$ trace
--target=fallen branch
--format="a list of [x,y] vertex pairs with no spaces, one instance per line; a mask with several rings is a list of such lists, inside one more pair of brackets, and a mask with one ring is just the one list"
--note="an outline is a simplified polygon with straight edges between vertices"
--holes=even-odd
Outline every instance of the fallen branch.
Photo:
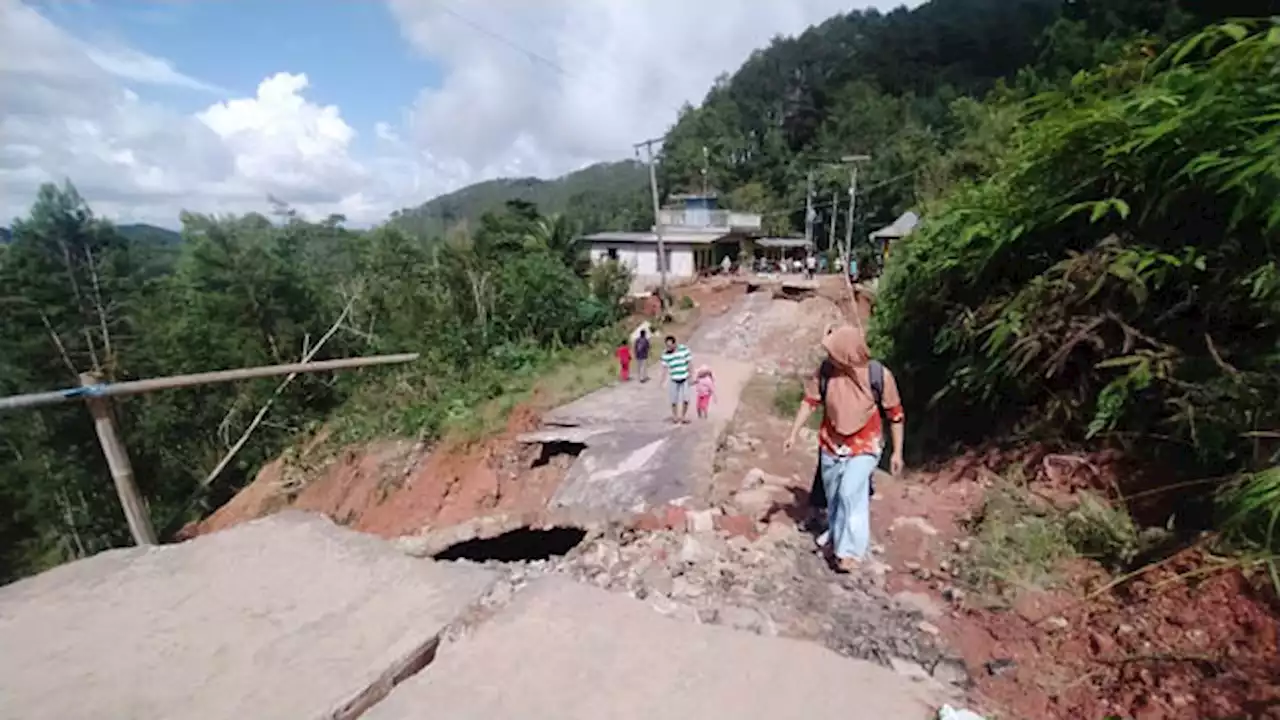
[[1206,332],[1204,337],[1208,351],[1216,364],[1223,370],[1234,376],[1238,377],[1242,374],[1240,370],[1231,365],[1224,360],[1218,351],[1210,335]]
[[79,374],[69,356],[60,338],[52,326],[46,314],[41,310],[40,317],[64,364],[78,383]]
[[[218,476],[247,442],[251,435],[261,423],[265,416],[276,400],[297,376],[296,372],[286,376],[277,386],[272,395],[260,409],[236,442],[227,452],[208,475],[199,484],[200,489],[208,487]],[[302,359],[302,363],[310,362],[313,358],[338,329],[351,311],[356,298],[352,298],[346,305],[338,318],[313,347],[309,349]]]

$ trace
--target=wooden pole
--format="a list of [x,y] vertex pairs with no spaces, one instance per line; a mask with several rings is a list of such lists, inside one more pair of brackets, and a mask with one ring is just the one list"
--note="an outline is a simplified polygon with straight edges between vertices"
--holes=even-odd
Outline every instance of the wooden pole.
[[395,355],[359,357],[220,371],[105,384],[96,384],[72,389],[0,398],[0,411],[57,404],[90,397],[105,397],[141,394],[158,390],[181,388],[207,384],[237,381],[305,372],[315,372],[409,362],[419,358],[417,353]]
[[[90,394],[86,401],[93,418],[95,428],[132,535],[136,545],[157,545],[157,538],[146,504],[137,488],[132,467],[125,447],[119,436],[110,399]],[[81,373],[80,378],[82,387],[91,387],[99,385],[99,378],[91,373]]]
[[646,148],[651,193],[652,207],[654,215],[654,230],[657,247],[657,263],[660,279],[660,296],[664,317],[667,309],[668,277],[670,269],[667,265],[664,231],[661,217],[660,196],[656,176],[656,163],[652,145],[663,142],[663,138],[654,138],[635,144],[637,155],[640,145]]
[[[81,399],[85,400],[93,418],[96,431],[134,541],[139,545],[155,545],[158,541],[147,506],[138,489],[127,451],[118,433],[110,397],[139,394],[159,390],[282,375],[292,376],[276,390],[277,396],[294,374],[407,362],[419,359],[417,352],[395,355],[362,357],[230,370],[116,383],[102,383],[99,377],[91,373],[80,373],[80,387],[0,398],[0,411],[53,405]],[[270,406],[270,401],[259,413],[250,432]],[[242,445],[248,434],[248,430],[236,447]],[[212,480],[213,474],[204,483]]]

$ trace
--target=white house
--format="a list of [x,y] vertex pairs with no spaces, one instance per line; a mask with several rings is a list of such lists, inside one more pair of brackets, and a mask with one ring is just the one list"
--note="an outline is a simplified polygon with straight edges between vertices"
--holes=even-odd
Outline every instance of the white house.
[[[602,232],[585,237],[590,244],[590,256],[593,264],[614,260],[630,268],[636,278],[655,279],[659,277],[657,237],[654,232]],[[664,243],[669,278],[690,278],[695,277],[705,254],[711,251],[719,236],[705,233],[682,233],[664,232]]]
[[[744,213],[717,209],[715,195],[676,196],[682,207],[662,209],[659,213],[666,257],[666,266],[669,280],[693,279],[701,270],[713,268],[726,256],[737,259],[743,241],[758,234],[762,224],[761,215],[754,213]],[[590,258],[594,264],[614,259],[630,268],[639,287],[656,283],[660,276],[656,233],[608,231],[586,236],[581,239],[589,245]]]

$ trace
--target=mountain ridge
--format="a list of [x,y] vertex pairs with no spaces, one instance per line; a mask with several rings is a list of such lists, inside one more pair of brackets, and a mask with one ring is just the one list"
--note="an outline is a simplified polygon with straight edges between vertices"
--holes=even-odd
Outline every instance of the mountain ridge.
[[589,231],[600,229],[632,229],[639,225],[641,229],[651,223],[650,216],[647,167],[633,159],[593,164],[555,178],[511,177],[486,180],[434,197],[418,206],[393,212],[389,223],[424,236],[442,236],[454,227],[476,221],[487,212],[499,210],[509,201],[533,202],[545,215],[570,214]]

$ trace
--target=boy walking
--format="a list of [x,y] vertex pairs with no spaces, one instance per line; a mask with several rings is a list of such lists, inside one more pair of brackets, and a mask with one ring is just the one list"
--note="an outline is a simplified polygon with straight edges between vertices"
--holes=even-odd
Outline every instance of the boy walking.
[[664,340],[665,351],[661,357],[668,388],[669,399],[672,410],[672,422],[678,424],[687,424],[689,421],[687,417],[690,395],[690,369],[692,356],[690,350],[684,344],[677,344],[676,337],[668,335]]
[[644,383],[648,381],[647,365],[650,351],[650,341],[645,330],[641,330],[635,342],[635,350],[634,354],[637,364],[637,371],[640,383]]

